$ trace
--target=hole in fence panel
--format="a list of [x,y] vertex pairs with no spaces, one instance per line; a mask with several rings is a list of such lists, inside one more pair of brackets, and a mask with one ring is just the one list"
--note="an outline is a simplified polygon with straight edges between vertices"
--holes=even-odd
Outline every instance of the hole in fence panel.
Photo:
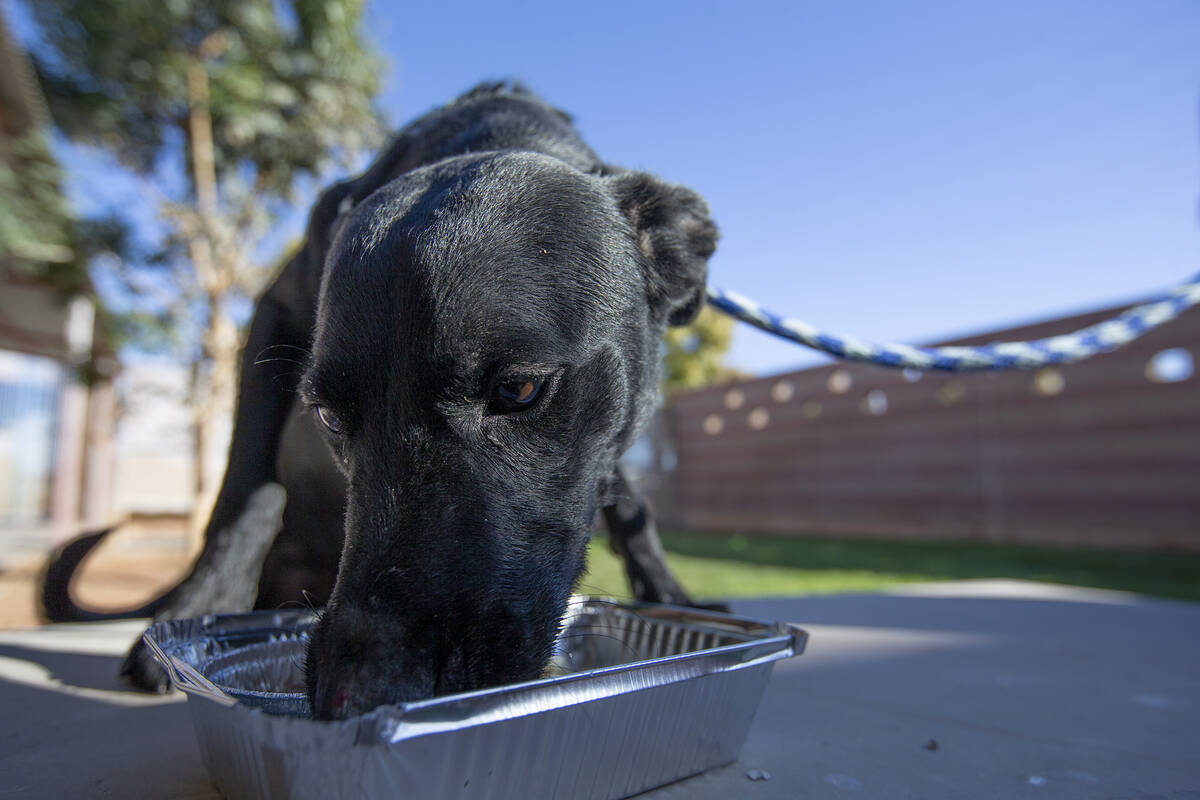
[[923,371],[911,367],[902,369],[902,374],[905,380],[911,383],[919,382],[924,375]]
[[717,414],[709,414],[703,421],[702,426],[705,433],[712,436],[719,434],[723,429],[724,425],[722,417]]
[[774,384],[771,390],[772,399],[779,403],[785,403],[792,399],[795,393],[794,385],[790,382],[785,380],[781,380]]
[[842,369],[834,371],[829,377],[827,384],[829,391],[834,394],[843,394],[849,391],[853,384],[853,379],[849,372]]
[[888,407],[888,400],[886,392],[880,389],[876,389],[869,392],[862,400],[861,407],[863,412],[872,416],[881,416],[887,413]]
[[736,410],[741,408],[745,403],[745,393],[739,389],[731,389],[724,394],[724,404],[730,410]]
[[938,403],[945,405],[952,405],[962,400],[966,394],[966,389],[965,384],[961,381],[956,379],[952,379],[941,385],[936,391],[935,396]]
[[750,428],[756,430],[761,430],[766,428],[769,423],[769,413],[766,408],[761,407],[757,407],[748,414],[747,421]]
[[1160,351],[1150,358],[1145,369],[1145,374],[1148,380],[1157,383],[1169,383],[1180,382],[1191,378],[1194,374],[1194,361],[1190,352],[1182,348],[1172,348]]
[[1044,396],[1052,396],[1061,394],[1065,387],[1065,379],[1060,369],[1049,367],[1038,370],[1035,374],[1033,380],[1033,389],[1035,393]]
[[802,407],[802,412],[804,416],[810,419],[820,417],[823,412],[823,406],[819,401],[813,400],[809,400],[804,403]]

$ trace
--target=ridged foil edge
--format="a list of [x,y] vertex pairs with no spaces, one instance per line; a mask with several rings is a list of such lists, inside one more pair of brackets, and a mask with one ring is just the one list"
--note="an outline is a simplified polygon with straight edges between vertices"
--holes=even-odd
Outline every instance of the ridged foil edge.
[[[607,800],[645,790],[736,759],[775,660],[802,653],[808,635],[796,626],[666,606],[624,604],[586,597],[573,603],[576,610],[598,603],[688,631],[740,632],[744,642],[415,703],[387,706],[350,720],[327,722],[267,714],[237,702],[201,674],[200,663],[214,654],[204,646],[217,634],[299,623],[303,616],[290,612],[208,617],[159,623],[146,633],[147,644],[187,694],[203,758],[215,783],[228,797],[461,797],[575,797]],[[541,764],[553,752],[553,766]]]

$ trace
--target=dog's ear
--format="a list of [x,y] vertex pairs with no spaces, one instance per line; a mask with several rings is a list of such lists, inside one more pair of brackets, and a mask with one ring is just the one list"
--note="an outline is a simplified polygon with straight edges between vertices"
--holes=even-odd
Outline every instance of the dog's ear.
[[671,325],[683,325],[693,320],[701,309],[705,295],[708,259],[715,250],[718,234],[707,205],[701,197],[690,189],[668,183],[646,173],[626,172],[611,176],[611,188],[620,210],[632,227],[643,260],[648,294],[652,308]]

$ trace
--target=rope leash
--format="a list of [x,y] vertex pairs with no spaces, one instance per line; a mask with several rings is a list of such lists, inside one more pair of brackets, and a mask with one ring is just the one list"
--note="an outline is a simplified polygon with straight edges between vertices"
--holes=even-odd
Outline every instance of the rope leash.
[[1200,303],[1200,274],[1159,298],[1130,309],[1111,319],[1068,334],[1027,342],[1000,342],[987,345],[925,348],[899,344],[876,344],[820,330],[800,320],[780,317],[739,294],[708,287],[707,302],[722,312],[774,335],[844,359],[889,367],[925,370],[972,371],[1038,367],[1053,364],[1069,363],[1114,350],[1177,317],[1184,311]]

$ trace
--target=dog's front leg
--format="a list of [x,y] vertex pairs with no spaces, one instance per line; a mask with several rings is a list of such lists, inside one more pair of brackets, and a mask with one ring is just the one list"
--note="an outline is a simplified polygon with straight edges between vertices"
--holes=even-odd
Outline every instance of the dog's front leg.
[[[281,526],[286,497],[285,489],[277,483],[267,483],[251,494],[244,510],[231,527],[212,537],[188,580],[169,595],[155,614],[155,621],[179,619],[213,613],[233,613],[247,611],[253,607],[265,558]],[[168,678],[140,638],[128,654],[121,668],[121,674],[142,690],[166,691]]]
[[[154,615],[157,621],[207,613],[248,611],[253,608],[264,558],[279,529],[286,493],[275,480],[276,455],[283,426],[295,397],[296,367],[307,351],[307,328],[302,318],[297,325],[296,302],[289,300],[309,272],[304,252],[295,258],[259,302],[242,355],[240,382],[228,467],[205,534],[204,549],[187,578],[163,597]],[[166,674],[154,661],[139,638],[123,664],[121,674],[140,690],[165,691],[168,681]]]
[[[323,193],[310,219],[307,240],[257,304],[242,354],[238,396],[227,470],[206,530],[204,549],[189,576],[165,596],[154,617],[158,620],[215,612],[249,611],[254,606],[264,558],[281,526],[280,520],[286,493],[275,481],[278,450],[283,428],[295,400],[297,378],[305,366],[325,254],[332,225],[352,185],[343,182]],[[162,692],[167,686],[167,675],[149,656],[140,639],[129,653],[121,672],[137,688]]]
[[646,502],[627,480],[623,468],[617,467],[611,492],[617,500],[603,509],[603,515],[610,534],[610,543],[613,550],[623,561],[635,598],[643,601],[693,606],[694,602],[669,569],[651,512]]

